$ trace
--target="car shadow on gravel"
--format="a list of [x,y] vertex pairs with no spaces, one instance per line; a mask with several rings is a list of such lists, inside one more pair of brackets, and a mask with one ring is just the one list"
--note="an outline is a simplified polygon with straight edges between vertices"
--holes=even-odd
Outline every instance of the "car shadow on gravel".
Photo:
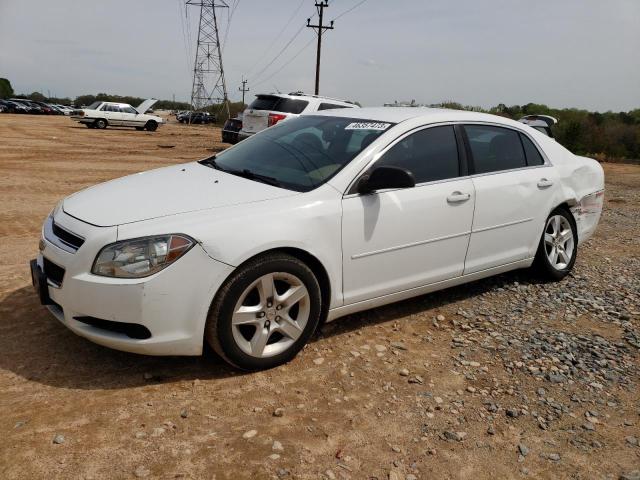
[[[0,300],[0,367],[24,379],[60,388],[81,389],[122,389],[150,384],[191,380],[221,379],[245,374],[230,367],[208,348],[202,357],[154,357],[121,352],[97,345],[71,332],[62,325],[43,307],[38,303],[37,297],[30,286],[15,290]],[[526,272],[517,271],[432,293],[411,299],[348,316],[323,326],[316,338],[340,335],[379,323],[391,321],[411,315],[435,309],[476,296],[494,289],[511,285],[516,281],[523,283],[537,283],[536,279]]]

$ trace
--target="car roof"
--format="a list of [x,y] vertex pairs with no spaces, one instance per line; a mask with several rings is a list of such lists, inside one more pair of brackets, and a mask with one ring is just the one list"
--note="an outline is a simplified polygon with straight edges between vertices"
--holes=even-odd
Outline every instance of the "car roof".
[[425,123],[430,123],[455,121],[483,122],[504,124],[506,125],[522,127],[523,124],[507,118],[494,115],[470,111],[422,107],[365,107],[356,109],[343,109],[314,112],[306,115],[318,115],[325,116],[342,117],[393,123],[400,123],[407,120],[420,118]]
[[355,103],[344,100],[320,95],[306,94],[303,92],[293,92],[288,94],[282,93],[264,93],[256,94],[256,97],[264,96],[279,97],[281,98],[309,100],[313,99],[335,103],[338,103],[350,106],[356,107]]

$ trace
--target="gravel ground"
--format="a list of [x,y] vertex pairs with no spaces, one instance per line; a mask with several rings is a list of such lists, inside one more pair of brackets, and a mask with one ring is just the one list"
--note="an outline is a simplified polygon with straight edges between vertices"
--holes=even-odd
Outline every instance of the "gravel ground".
[[0,188],[3,210],[0,214],[0,362],[0,478],[80,478],[305,479],[548,478],[640,480],[640,397],[638,390],[640,363],[640,166],[604,164],[607,180],[605,209],[597,235],[580,249],[574,273],[561,283],[541,283],[525,271],[514,272],[355,315],[326,326],[292,363],[274,370],[247,375],[228,368],[210,352],[200,358],[150,358],[113,351],[92,344],[68,332],[40,307],[30,287],[26,262],[35,255],[41,222],[58,199],[87,185],[135,171],[197,158],[222,148],[216,128],[167,125],[154,134],[114,129],[95,131],[75,127],[68,119],[0,115]]

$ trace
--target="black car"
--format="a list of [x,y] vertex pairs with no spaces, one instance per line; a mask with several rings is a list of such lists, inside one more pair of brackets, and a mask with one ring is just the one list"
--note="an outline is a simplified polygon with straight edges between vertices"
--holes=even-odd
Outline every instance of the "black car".
[[215,122],[215,117],[206,112],[189,112],[177,116],[177,120],[181,123],[192,124],[206,124]]
[[23,106],[27,109],[27,113],[34,114],[43,114],[45,113],[39,105],[32,101],[25,99],[13,98],[9,100]]
[[0,100],[0,105],[2,105],[7,113],[29,113],[29,109],[25,106],[20,103],[17,103],[10,100]]
[[238,133],[242,128],[242,119],[238,117],[228,119],[225,123],[222,130],[222,141],[226,143],[235,144],[238,142]]

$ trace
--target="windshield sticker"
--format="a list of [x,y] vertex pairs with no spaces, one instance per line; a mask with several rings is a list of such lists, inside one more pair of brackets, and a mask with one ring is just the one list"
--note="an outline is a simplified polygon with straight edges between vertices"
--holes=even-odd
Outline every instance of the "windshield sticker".
[[344,130],[374,130],[383,131],[387,129],[391,124],[387,123],[371,122],[355,122],[346,126]]

